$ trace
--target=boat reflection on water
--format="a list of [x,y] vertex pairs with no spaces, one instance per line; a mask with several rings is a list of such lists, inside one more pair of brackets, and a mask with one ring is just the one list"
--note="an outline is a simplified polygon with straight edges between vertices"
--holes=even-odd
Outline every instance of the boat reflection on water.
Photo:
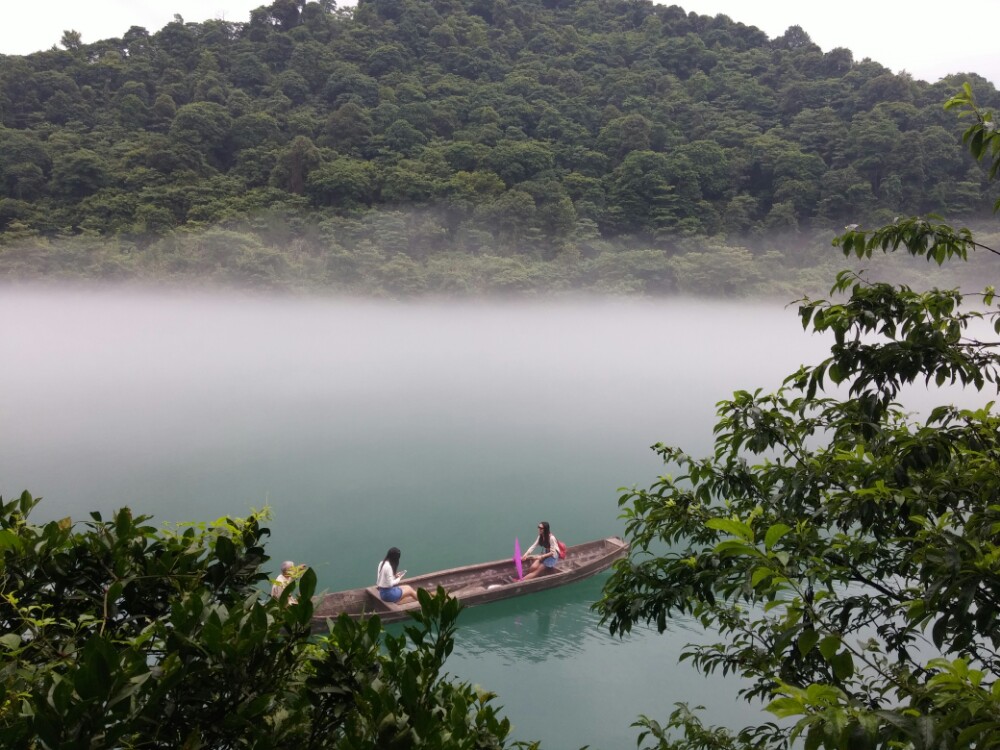
[[551,658],[568,658],[594,646],[594,640],[606,640],[611,644],[619,641],[599,625],[600,617],[590,606],[600,598],[603,584],[609,574],[605,574],[559,588],[479,607],[463,610],[459,617],[455,653],[458,658],[475,658],[488,655],[511,664],[527,658],[536,661]]
[[542,747],[564,750],[585,746],[605,749],[634,746],[636,730],[630,727],[638,715],[667,716],[678,701],[705,706],[728,721],[719,724],[737,730],[759,711],[736,698],[743,681],[730,675],[699,676],[689,664],[681,664],[678,659],[686,644],[704,637],[699,625],[689,618],[673,617],[664,635],[647,626],[637,626],[623,639],[611,634],[591,605],[599,600],[610,572],[606,572],[567,586],[465,610],[459,616],[454,650],[445,666],[451,676],[483,687],[496,695],[496,705],[512,722],[512,739],[527,742],[542,740]]
[[[638,623],[624,640],[611,634],[606,625],[601,625],[599,613],[591,606],[601,598],[603,585],[611,574],[606,572],[588,579],[556,589],[487,605],[463,610],[459,617],[454,656],[459,659],[491,658],[510,665],[529,659],[534,662],[550,659],[568,659],[594,649],[619,647],[630,642],[657,636],[655,629]],[[702,629],[689,617],[675,615],[671,620],[669,630],[675,632],[674,639],[696,640]]]

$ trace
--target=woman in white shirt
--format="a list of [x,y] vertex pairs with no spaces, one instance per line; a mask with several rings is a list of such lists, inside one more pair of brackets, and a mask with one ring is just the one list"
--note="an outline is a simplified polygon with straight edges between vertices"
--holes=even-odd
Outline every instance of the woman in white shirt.
[[403,570],[397,572],[401,554],[399,548],[391,547],[378,567],[376,587],[377,586],[381,600],[391,603],[402,604],[417,600],[416,592],[411,586],[398,584],[407,571]]
[[[555,569],[559,557],[558,544],[556,537],[550,531],[550,526],[548,522],[541,522],[538,526],[538,538],[522,555],[522,562],[531,559],[531,565],[528,571],[524,573],[523,580],[531,579],[545,571],[550,571]],[[542,547],[544,554],[532,556],[531,552],[537,547]]]

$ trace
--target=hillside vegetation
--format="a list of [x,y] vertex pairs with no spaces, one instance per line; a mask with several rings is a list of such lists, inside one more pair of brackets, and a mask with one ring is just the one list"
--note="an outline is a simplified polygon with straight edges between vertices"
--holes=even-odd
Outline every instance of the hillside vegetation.
[[807,289],[828,278],[829,238],[847,223],[881,223],[899,215],[934,211],[971,221],[988,214],[992,201],[985,172],[960,146],[961,124],[940,105],[967,79],[983,107],[1000,105],[995,87],[971,73],[928,84],[838,48],[824,53],[799,26],[772,40],[757,28],[640,0],[361,0],[356,8],[339,9],[330,1],[277,0],[241,22],[176,20],[155,33],[133,26],[119,38],[86,43],[73,30],[64,33],[60,49],[0,59],[0,275],[9,278],[63,277],[192,281],[406,295],[576,289],[642,293],[699,292],[742,294]]

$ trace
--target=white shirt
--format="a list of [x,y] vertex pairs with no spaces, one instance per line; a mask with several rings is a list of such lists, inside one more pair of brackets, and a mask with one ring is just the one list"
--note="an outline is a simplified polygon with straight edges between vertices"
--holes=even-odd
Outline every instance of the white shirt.
[[402,577],[402,574],[397,575],[393,573],[391,564],[387,561],[379,562],[376,587],[381,588],[390,588],[397,585]]
[[[558,558],[559,554],[558,547],[558,542],[555,536],[550,531],[549,536],[550,547],[549,552],[542,556],[545,557],[554,557]],[[540,547],[544,548],[541,541],[541,535],[540,535],[531,546],[523,553],[522,558],[527,557],[536,547]]]
[[[292,576],[287,576],[282,573],[277,576],[271,590],[271,596],[275,599],[280,599],[281,596],[284,590],[293,580]],[[292,595],[289,599],[289,603],[296,603],[298,599]]]

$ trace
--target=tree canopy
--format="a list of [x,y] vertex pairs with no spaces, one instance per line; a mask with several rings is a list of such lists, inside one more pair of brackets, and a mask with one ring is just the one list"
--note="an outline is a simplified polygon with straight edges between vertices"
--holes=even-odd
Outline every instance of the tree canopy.
[[[214,266],[191,254],[184,265],[164,263],[163,240],[179,245],[211,227],[249,234],[286,257],[281,268],[251,278],[261,283],[394,292],[382,279],[381,267],[412,261],[435,292],[431,257],[465,255],[464,270],[448,279],[452,288],[488,289],[495,257],[519,257],[529,287],[614,286],[615,279],[592,280],[615,251],[654,250],[660,256],[659,288],[641,276],[627,279],[625,289],[690,292],[667,261],[716,244],[738,245],[756,256],[778,249],[791,259],[805,247],[815,250],[848,220],[881,223],[897,215],[946,208],[975,217],[989,211],[988,174],[960,150],[955,123],[938,104],[964,79],[987,108],[1000,104],[993,84],[974,74],[927,84],[839,48],[823,53],[799,26],[772,40],[755,27],[648,1],[362,0],[354,7],[280,0],[252,11],[248,22],[174,20],[156,32],[132,26],[118,38],[90,41],[69,30],[56,48],[26,56],[0,56],[0,275],[59,275],[111,278],[222,278],[250,284],[240,270]],[[403,247],[389,245],[377,231],[386,212],[392,221],[419,221],[421,227]],[[357,249],[368,244],[384,256],[369,274]],[[45,263],[68,245],[74,262]]]

